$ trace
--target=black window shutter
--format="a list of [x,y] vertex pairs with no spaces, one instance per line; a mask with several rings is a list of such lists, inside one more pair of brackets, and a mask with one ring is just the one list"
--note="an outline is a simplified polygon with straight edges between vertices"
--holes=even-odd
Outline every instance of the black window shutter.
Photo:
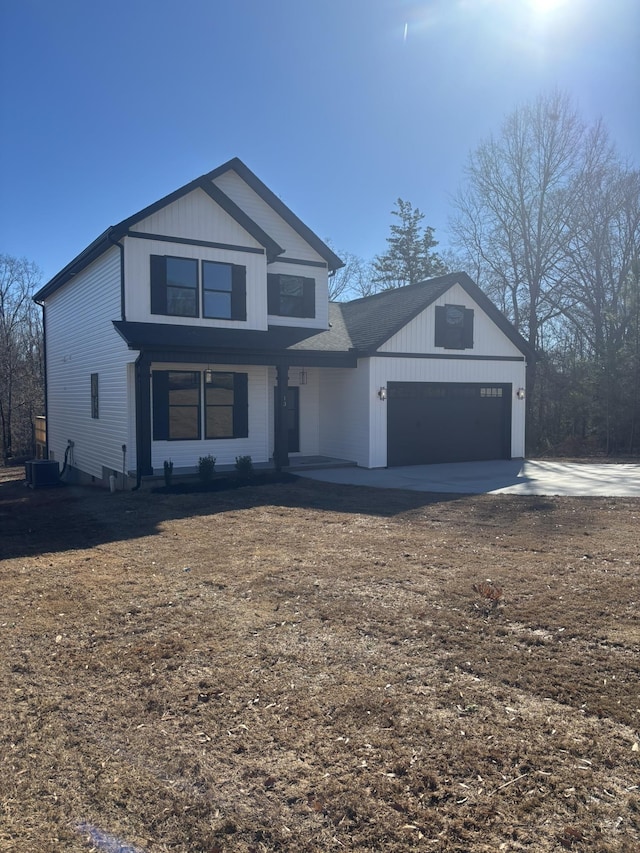
[[462,334],[462,348],[473,348],[473,333],[474,313],[473,309],[468,309],[464,308],[464,322]]
[[435,306],[435,340],[434,345],[437,347],[445,347],[447,342],[446,337],[446,310],[444,306]]
[[166,257],[151,255],[150,260],[151,303],[151,313],[156,314],[167,314],[166,286]]
[[247,319],[246,304],[246,267],[241,265],[232,265],[232,272],[231,314],[231,319],[244,321]]
[[267,290],[268,314],[276,315],[280,313],[280,276],[277,274],[267,274]]
[[233,418],[233,438],[248,437],[248,375],[245,373],[234,373],[234,395]]
[[311,318],[315,317],[315,279],[311,278],[303,278],[303,307],[302,316]]
[[168,371],[152,371],[152,378],[153,400],[153,440],[169,440],[169,375]]

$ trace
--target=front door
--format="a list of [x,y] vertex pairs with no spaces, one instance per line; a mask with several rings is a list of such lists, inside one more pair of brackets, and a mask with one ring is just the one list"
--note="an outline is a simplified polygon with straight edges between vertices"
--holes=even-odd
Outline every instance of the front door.
[[[299,425],[299,387],[288,387],[286,397],[287,403],[284,415],[286,425],[288,440],[288,452],[291,453],[299,452],[300,448]],[[277,406],[277,389],[274,389],[274,395],[275,403]]]

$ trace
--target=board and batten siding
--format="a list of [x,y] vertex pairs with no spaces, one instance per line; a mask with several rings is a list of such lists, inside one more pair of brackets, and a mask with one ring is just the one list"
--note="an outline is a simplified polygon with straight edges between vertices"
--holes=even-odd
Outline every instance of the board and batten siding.
[[283,219],[234,171],[228,171],[214,179],[214,183],[246,213],[261,228],[285,250],[284,255],[289,257],[324,263],[324,259]]
[[464,354],[516,357],[523,357],[522,353],[515,345],[473,300],[461,286],[456,284],[394,335],[379,348],[379,352],[404,353],[434,353],[447,354],[451,352],[440,347],[435,347],[435,307],[447,304],[463,305],[474,310],[473,349],[460,351]]
[[371,357],[369,378],[370,398],[371,447],[370,467],[385,467],[387,463],[387,402],[381,402],[376,394],[379,388],[387,386],[389,382],[416,382],[510,384],[512,388],[511,454],[513,458],[523,457],[525,452],[524,442],[525,434],[525,402],[516,397],[517,389],[526,387],[526,366],[524,361],[500,361],[464,359],[454,360]]
[[[111,321],[120,319],[120,251],[113,247],[46,300],[45,311],[47,358],[47,428],[50,453],[62,466],[69,439],[74,442],[70,463],[85,474],[103,479],[103,466],[121,473],[123,465],[122,444],[127,445],[126,469],[131,468],[133,451],[129,414],[134,409],[127,382],[127,365],[136,358],[115,330]],[[91,418],[91,376],[94,372],[98,374],[99,392],[99,418]]]
[[371,467],[369,449],[370,445],[369,432],[370,400],[371,396],[368,359],[359,361],[357,369],[339,368],[323,370],[320,377],[320,427],[319,452],[323,455],[355,462],[362,467]]
[[258,249],[263,248],[259,242],[246,231],[241,225],[202,190],[198,188],[155,212],[134,225],[132,231],[161,235],[169,235],[186,239],[245,246]]
[[248,377],[248,436],[244,438],[159,441],[152,440],[152,466],[156,475],[162,474],[164,469],[164,461],[172,461],[175,469],[190,469],[197,470],[199,459],[210,454],[215,457],[217,466],[234,465],[237,456],[251,455],[253,463],[267,462],[271,455],[268,440],[269,431],[268,420],[269,413],[268,394],[273,392],[268,373],[268,368],[263,366],[202,364],[198,363],[164,363],[152,364],[151,370],[202,371],[209,369],[214,371],[246,373]]

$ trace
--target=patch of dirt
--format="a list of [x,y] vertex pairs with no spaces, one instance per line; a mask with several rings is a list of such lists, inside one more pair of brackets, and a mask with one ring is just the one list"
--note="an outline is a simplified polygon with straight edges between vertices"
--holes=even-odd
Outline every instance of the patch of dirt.
[[116,493],[83,488],[26,489],[18,469],[0,469],[0,850],[24,853],[99,851],[123,853],[302,851],[561,851],[630,853],[640,847],[639,626],[640,499],[436,495],[346,487],[301,480],[202,494]]

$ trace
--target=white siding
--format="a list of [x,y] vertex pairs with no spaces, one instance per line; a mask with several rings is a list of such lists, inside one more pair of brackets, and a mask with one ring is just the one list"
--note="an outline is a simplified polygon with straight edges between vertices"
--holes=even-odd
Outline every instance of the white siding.
[[416,353],[433,353],[448,354],[450,351],[435,347],[435,307],[450,304],[463,305],[474,310],[474,345],[472,350],[463,350],[461,354],[522,357],[522,353],[472,299],[462,287],[456,284],[405,326],[380,347],[379,352]]
[[200,457],[210,454],[215,457],[217,465],[233,465],[237,456],[250,455],[254,463],[267,462],[272,454],[268,441],[269,431],[268,419],[269,415],[268,395],[273,393],[268,376],[268,368],[259,366],[167,363],[152,364],[152,370],[195,370],[202,371],[206,369],[244,373],[248,373],[248,382],[249,434],[247,438],[189,441],[152,441],[152,466],[156,474],[162,474],[165,459],[173,461],[175,469],[186,468],[197,468]]
[[322,257],[256,193],[252,190],[236,172],[228,171],[216,178],[214,183],[242,209],[257,224],[285,250],[284,255],[288,257],[314,261],[323,261]]
[[526,386],[525,362],[477,360],[456,360],[393,358],[370,358],[369,395],[370,404],[371,446],[370,467],[384,467],[387,463],[387,404],[378,398],[377,391],[392,381],[417,382],[455,382],[512,384],[511,456],[515,458],[524,457],[525,401],[516,399],[516,391]]
[[202,189],[197,189],[133,225],[133,231],[162,235],[168,235],[189,239],[238,245],[262,249],[263,247],[232,217],[221,208]]
[[[47,430],[50,450],[61,465],[69,439],[75,443],[70,461],[77,468],[89,475],[102,478],[104,466],[119,472],[123,464],[122,444],[127,444],[126,466],[129,470],[136,461],[131,459],[135,455],[129,423],[130,399],[127,378],[127,363],[135,360],[136,354],[129,351],[111,323],[120,318],[120,252],[115,246],[46,300],[45,313],[47,350],[48,412]],[[97,373],[99,378],[99,419],[91,418],[91,373]]]
[[320,379],[320,433],[319,452],[323,455],[353,461],[363,467],[374,467],[370,460],[369,420],[370,416],[370,396],[369,360],[365,359],[360,361],[357,369],[341,368],[323,370]]

